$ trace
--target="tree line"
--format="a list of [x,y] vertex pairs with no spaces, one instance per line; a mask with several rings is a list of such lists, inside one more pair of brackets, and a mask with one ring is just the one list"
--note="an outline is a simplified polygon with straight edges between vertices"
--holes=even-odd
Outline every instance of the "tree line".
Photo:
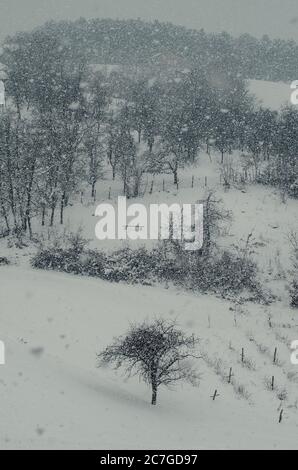
[[64,220],[64,211],[74,193],[87,183],[94,198],[97,183],[102,176],[106,161],[110,165],[113,178],[120,177],[123,183],[123,193],[129,197],[138,196],[142,179],[145,173],[172,173],[174,184],[178,184],[180,169],[197,161],[201,151],[207,152],[211,159],[213,151],[219,152],[224,166],[226,155],[236,150],[243,152],[245,165],[255,167],[261,182],[278,185],[286,193],[298,196],[297,144],[296,133],[298,114],[294,108],[285,108],[279,113],[258,107],[248,92],[245,81],[228,73],[223,72],[215,76],[196,68],[174,77],[170,74],[152,79],[147,76],[135,76],[124,69],[111,75],[90,70],[85,56],[74,53],[71,44],[47,32],[38,30],[30,34],[31,41],[21,41],[19,36],[4,45],[2,59],[6,66],[7,77],[6,86],[8,105],[0,117],[0,210],[3,232],[26,231],[32,236],[32,218],[38,216],[41,224],[53,226],[58,215],[61,225]]
[[[56,22],[52,21],[36,29],[33,34],[47,34],[71,46],[73,57],[79,60],[82,56],[86,57],[87,63],[104,63],[125,65],[129,67],[138,66],[154,73],[164,67],[196,68],[202,68],[215,71],[222,70],[228,71],[235,76],[239,76],[245,79],[256,79],[288,82],[296,79],[298,63],[298,45],[292,40],[272,39],[265,35],[259,39],[247,34],[243,34],[238,37],[234,37],[225,32],[217,33],[208,33],[203,30],[195,30],[159,21],[147,22],[140,20],[87,19],[81,18],[73,22],[67,21]],[[27,32],[7,39],[5,43],[14,44],[17,40],[24,44],[29,44],[32,39],[32,32]]]

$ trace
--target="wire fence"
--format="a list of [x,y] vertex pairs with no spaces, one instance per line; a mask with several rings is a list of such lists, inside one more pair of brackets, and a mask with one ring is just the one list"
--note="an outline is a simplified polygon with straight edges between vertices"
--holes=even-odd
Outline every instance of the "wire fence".
[[[262,176],[261,172],[251,168],[248,170],[239,170],[231,169],[227,172],[221,172],[217,177],[207,175],[203,176],[194,175],[179,177],[178,181],[174,183],[174,181],[168,178],[163,178],[159,176],[144,179],[139,186],[136,197],[142,197],[156,193],[170,193],[178,191],[182,189],[192,189],[199,188],[201,189],[214,187],[217,185],[223,186],[226,191],[229,188],[234,184],[253,184],[258,182]],[[81,191],[79,196],[81,204],[87,205],[104,200],[112,200],[116,198],[120,195],[124,195],[124,191],[121,184],[111,184],[99,192],[95,190],[92,197],[87,191]],[[133,194],[132,188],[126,193]]]

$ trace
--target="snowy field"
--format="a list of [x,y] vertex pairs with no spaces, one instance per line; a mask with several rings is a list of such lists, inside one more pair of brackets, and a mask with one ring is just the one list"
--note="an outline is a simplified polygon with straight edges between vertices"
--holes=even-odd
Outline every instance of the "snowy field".
[[[133,200],[148,205],[152,202],[195,202],[202,198],[208,189],[213,189],[233,216],[219,242],[222,246],[240,245],[252,231],[256,259],[260,265],[263,282],[277,295],[277,301],[268,307],[249,303],[241,305],[209,295],[195,295],[171,288],[134,286],[107,283],[100,280],[34,270],[29,266],[29,258],[38,248],[31,244],[21,250],[10,247],[6,239],[0,241],[0,255],[9,257],[13,264],[8,267],[0,267],[0,339],[6,344],[6,366],[0,366],[0,449],[72,448],[97,449],[166,448],[231,449],[258,448],[297,448],[298,406],[298,366],[291,365],[291,341],[298,339],[298,312],[290,308],[286,286],[289,278],[290,252],[287,236],[292,229],[298,231],[298,201],[289,199],[283,203],[277,190],[260,186],[234,184],[228,192],[220,184],[219,156],[202,153],[196,167],[182,170],[178,189],[174,186],[170,175],[160,175],[154,178],[151,195],[152,176],[143,182],[143,197]],[[175,319],[186,332],[196,334],[200,339],[197,367],[202,376],[199,388],[183,385],[171,390],[161,388],[157,407],[150,406],[150,389],[136,379],[125,380],[120,373],[96,368],[96,353],[104,348],[114,337],[125,333],[130,322],[159,317]],[[122,188],[119,181],[112,182],[108,171],[104,180],[98,182],[96,201],[92,201],[86,189],[65,212],[65,228],[74,231],[80,226],[91,247],[106,250],[118,248],[123,242],[100,242],[95,239],[95,206],[101,202],[116,202]],[[270,91],[271,106],[275,108],[283,104],[290,95],[288,85],[273,84],[277,95]],[[34,230],[46,241],[52,241],[61,228],[40,230],[40,224],[35,220]],[[262,82],[250,84],[255,94],[268,105]],[[234,155],[233,167],[239,165],[239,155]],[[278,423],[281,407],[284,411],[282,423]],[[211,397],[216,389],[219,395],[214,402]],[[232,381],[228,383],[229,368],[232,368]],[[277,362],[273,364],[274,351],[277,347]],[[274,375],[274,390],[269,389]],[[242,348],[245,360],[241,361]]]
[[258,101],[263,107],[268,108],[272,110],[278,110],[282,106],[291,104],[290,98],[293,90],[290,88],[291,83],[277,82],[270,82],[263,80],[249,80],[249,89],[252,94],[254,94]]
[[[62,274],[39,272],[12,267],[0,270],[1,322],[1,335],[6,344],[6,366],[1,366],[1,448],[200,448],[297,448],[297,399],[298,368],[290,364],[290,354],[287,344],[290,339],[298,335],[297,320],[292,312],[282,303],[270,308],[272,327],[268,326],[268,310],[249,304],[235,314],[233,304],[208,296],[197,296],[175,291],[154,288],[114,285],[91,279],[82,279]],[[121,375],[95,368],[95,351],[105,346],[113,337],[125,331],[129,321],[153,317],[157,314],[167,318],[176,318],[186,331],[194,332],[202,339],[200,349],[204,359],[198,359],[198,368],[202,374],[200,387],[180,386],[175,390],[161,390],[159,404],[155,408],[150,405],[150,391],[135,379],[126,382]],[[287,393],[284,420],[278,425],[280,397],[285,389]],[[276,376],[276,391],[266,390],[266,378]],[[239,358],[243,346],[249,363],[243,366]],[[227,384],[227,378],[229,367],[233,368],[234,384]],[[279,364],[272,365],[273,351],[278,346]],[[210,397],[216,389],[220,395],[214,403]]]

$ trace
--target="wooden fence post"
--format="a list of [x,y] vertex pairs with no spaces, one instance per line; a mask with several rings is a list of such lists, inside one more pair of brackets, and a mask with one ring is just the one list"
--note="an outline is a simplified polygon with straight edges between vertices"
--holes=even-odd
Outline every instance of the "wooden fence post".
[[153,191],[154,181],[152,180],[150,189],[149,194],[151,195]]
[[211,397],[213,400],[214,402],[215,400],[219,395],[217,392],[217,388],[214,393]]
[[274,354],[273,363],[276,364],[277,356],[277,346],[274,351]]

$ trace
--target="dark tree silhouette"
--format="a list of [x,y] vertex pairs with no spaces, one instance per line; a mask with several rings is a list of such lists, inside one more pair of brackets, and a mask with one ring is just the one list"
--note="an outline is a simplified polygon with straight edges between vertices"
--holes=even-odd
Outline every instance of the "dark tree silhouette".
[[198,384],[199,375],[193,367],[191,358],[195,358],[195,351],[198,340],[194,335],[186,336],[182,331],[178,329],[175,322],[168,321],[161,319],[157,319],[151,323],[145,322],[141,324],[133,324],[125,336],[115,339],[114,343],[109,346],[97,356],[99,360],[99,366],[113,365],[116,369],[124,366],[127,376],[138,375],[143,381],[151,386],[152,392],[152,399],[151,404],[156,406],[158,387],[162,385],[169,386],[180,381],[187,381],[194,385]]

